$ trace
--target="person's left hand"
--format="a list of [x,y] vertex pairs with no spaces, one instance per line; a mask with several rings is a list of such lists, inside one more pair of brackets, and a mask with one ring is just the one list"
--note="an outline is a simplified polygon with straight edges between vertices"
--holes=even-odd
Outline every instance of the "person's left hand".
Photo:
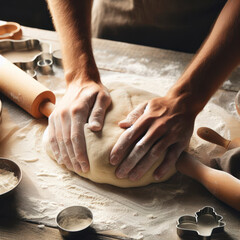
[[195,116],[186,105],[176,98],[166,96],[153,99],[144,104],[140,105],[131,112],[129,114],[126,119],[120,122],[119,126],[123,128],[128,128],[120,137],[112,149],[110,156],[110,164],[115,165],[121,164],[117,167],[115,175],[119,178],[128,178],[133,181],[140,179],[152,166],[165,151],[166,153],[165,157],[161,165],[155,170],[154,175],[155,179],[158,180],[174,165],[182,152],[188,146],[191,135],[192,135]]

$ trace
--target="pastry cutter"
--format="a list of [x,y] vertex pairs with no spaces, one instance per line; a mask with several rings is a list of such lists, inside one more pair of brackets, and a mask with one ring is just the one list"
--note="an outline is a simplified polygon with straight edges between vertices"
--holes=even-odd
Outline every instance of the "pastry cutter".
[[209,206],[207,206],[196,212],[194,216],[185,215],[180,217],[177,222],[177,233],[181,238],[196,239],[196,238],[202,240],[210,240],[214,234],[223,232],[226,224],[222,221],[223,217],[219,215],[215,212],[214,208]]

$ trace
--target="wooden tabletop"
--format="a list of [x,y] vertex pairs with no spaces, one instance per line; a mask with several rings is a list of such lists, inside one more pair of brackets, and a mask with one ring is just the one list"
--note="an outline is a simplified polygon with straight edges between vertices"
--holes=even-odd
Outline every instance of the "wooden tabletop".
[[[121,56],[126,55],[130,55],[138,59],[142,58],[147,59],[146,63],[146,67],[154,71],[159,69],[168,62],[170,63],[176,61],[180,62],[177,75],[181,74],[192,59],[193,55],[185,53],[171,51],[142,46],[137,45],[98,39],[93,39],[93,47],[94,51],[103,51]],[[58,229],[46,226],[43,226],[36,223],[25,222],[18,217],[15,210],[14,203],[15,200],[14,195],[0,200],[0,240],[19,240],[48,239],[52,240],[59,239],[63,239],[59,233]],[[60,48],[56,32],[31,28],[23,27],[23,38],[35,38],[51,44],[53,50]],[[100,59],[96,58],[97,64],[100,70],[124,73],[127,72],[131,73],[134,70],[118,65],[110,65]],[[225,235],[217,239],[232,239]],[[141,75],[148,75],[143,71]],[[176,80],[179,76],[175,75]],[[92,239],[98,239],[97,238],[90,238]],[[176,72],[173,73],[176,75]]]

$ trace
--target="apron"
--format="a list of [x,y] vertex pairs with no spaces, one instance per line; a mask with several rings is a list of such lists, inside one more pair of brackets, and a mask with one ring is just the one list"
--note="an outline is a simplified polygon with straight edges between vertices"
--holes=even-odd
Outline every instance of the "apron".
[[199,47],[208,34],[215,21],[227,0],[95,0],[93,5],[92,14],[92,36],[94,37],[126,42],[162,48],[188,52],[195,52]]

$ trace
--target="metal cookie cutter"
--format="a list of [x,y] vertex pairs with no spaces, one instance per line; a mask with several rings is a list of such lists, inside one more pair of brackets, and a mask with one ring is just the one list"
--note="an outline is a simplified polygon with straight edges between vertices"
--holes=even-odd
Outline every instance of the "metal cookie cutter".
[[223,217],[217,214],[213,208],[209,206],[207,206],[195,213],[195,217],[186,215],[179,218],[177,222],[177,234],[182,238],[188,237],[192,238],[196,239],[195,238],[203,240],[210,240],[213,234],[223,232],[224,230],[225,222],[222,221]]
[[53,61],[55,65],[62,68],[63,66],[62,59],[62,55],[61,50],[55,50],[52,55]]
[[0,39],[13,39],[17,40],[21,39],[22,35],[22,32],[21,27],[18,23],[12,22],[8,22],[0,26]]
[[[41,52],[35,56],[34,57],[34,58],[29,61],[13,62],[16,65],[23,70],[27,72],[30,71],[30,75],[35,76],[37,72],[32,72],[36,70],[39,65],[42,66],[42,62],[47,63],[45,62],[49,61],[48,67],[52,67],[52,59],[51,48],[49,44],[45,43],[41,43],[39,40],[35,39],[28,39],[26,40],[0,40],[0,54],[5,52],[14,51],[25,51],[38,50]],[[44,74],[49,74],[49,71],[44,70],[46,71],[40,71]]]

